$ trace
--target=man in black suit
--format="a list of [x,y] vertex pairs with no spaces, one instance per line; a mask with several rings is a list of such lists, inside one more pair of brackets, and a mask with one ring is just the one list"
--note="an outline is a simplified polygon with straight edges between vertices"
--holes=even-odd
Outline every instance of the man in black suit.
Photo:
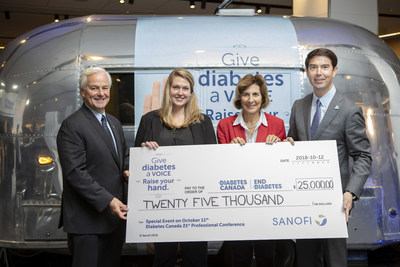
[[128,210],[127,206],[123,203],[126,199],[125,188],[129,173],[127,169],[128,156],[121,124],[116,118],[104,112],[110,98],[111,75],[102,68],[88,68],[81,75],[79,80],[80,92],[84,102],[81,108],[64,120],[60,128],[57,138],[57,144],[63,176],[62,214],[60,220],[60,224],[68,234],[68,246],[73,258],[73,266],[85,267],[94,266],[119,266],[121,250],[124,239],[126,214]]
[[[348,221],[350,211],[353,206],[353,201],[359,198],[365,182],[369,175],[372,161],[370,151],[370,144],[366,132],[365,121],[361,107],[346,98],[333,84],[333,79],[337,71],[337,57],[330,49],[320,48],[309,52],[305,62],[307,76],[313,88],[314,92],[297,101],[292,106],[288,139],[292,138],[296,141],[319,140],[336,140],[343,191],[343,207]],[[340,267],[347,266],[347,257],[346,238],[333,238],[331,239],[309,239],[297,240],[297,266],[317,267],[321,266],[332,267]],[[353,160],[353,165],[349,163],[350,156]]]

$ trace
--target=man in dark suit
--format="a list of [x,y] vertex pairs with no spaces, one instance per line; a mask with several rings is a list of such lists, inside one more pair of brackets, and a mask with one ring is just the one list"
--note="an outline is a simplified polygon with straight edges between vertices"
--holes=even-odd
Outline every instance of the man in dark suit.
[[119,266],[121,250],[124,239],[126,214],[128,210],[127,206],[122,202],[126,200],[125,191],[125,184],[129,174],[127,170],[127,151],[121,124],[116,118],[109,114],[105,113],[105,108],[109,101],[110,95],[111,79],[110,74],[101,68],[88,68],[81,75],[79,80],[80,92],[84,102],[81,108],[64,120],[60,128],[57,138],[57,144],[63,176],[62,214],[60,219],[60,223],[68,234],[68,246],[73,258],[73,266],[85,267],[94,266]]
[[[295,101],[292,108],[290,122],[290,127],[288,135],[296,141],[319,140],[336,140],[343,191],[343,207],[345,211],[347,220],[354,201],[358,199],[362,191],[365,182],[369,175],[371,163],[370,146],[366,131],[365,122],[362,110],[359,106],[344,97],[334,86],[333,79],[337,71],[337,57],[331,50],[320,48],[309,52],[305,62],[307,76],[313,88],[313,92],[302,99]],[[326,266],[336,266],[340,267],[347,266],[347,254],[346,239],[342,238],[332,239],[309,239],[297,240],[296,244],[297,250],[297,262],[299,267]],[[349,156],[354,160],[350,171]]]

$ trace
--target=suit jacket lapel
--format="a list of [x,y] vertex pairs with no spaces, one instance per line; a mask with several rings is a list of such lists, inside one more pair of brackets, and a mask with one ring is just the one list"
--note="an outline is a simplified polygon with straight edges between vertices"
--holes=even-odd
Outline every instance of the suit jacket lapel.
[[305,97],[303,104],[303,114],[304,122],[307,138],[307,140],[311,140],[310,131],[310,124],[311,126],[310,119],[311,108],[312,102],[313,94],[309,94],[309,95]]
[[328,107],[322,120],[314,137],[315,140],[319,139],[319,138],[324,131],[330,124],[336,116],[340,110],[341,105],[343,100],[343,98],[342,94],[337,91],[336,92]]
[[122,146],[122,141],[120,137],[120,133],[118,132],[116,127],[114,124],[114,122],[108,119],[107,119],[109,123],[114,136],[117,148],[118,154],[117,156],[113,143],[112,146],[113,156],[116,157],[117,162],[120,163],[121,163],[121,159],[123,158],[123,153],[125,153],[124,149]]
[[[88,120],[90,124],[100,136],[112,154],[115,160],[119,165],[119,160],[115,150],[114,145],[109,137],[106,133],[101,125],[95,116],[89,108],[84,104],[83,103],[82,109],[81,109],[85,115],[85,116]],[[113,128],[114,137],[116,138],[116,135]],[[108,122],[110,123],[109,119]],[[118,141],[117,144],[118,146]]]
[[267,115],[263,112],[262,111],[261,116],[265,116],[265,117],[267,121],[268,127],[261,123],[258,129],[256,140],[256,142],[265,142],[268,135],[269,135],[269,131],[272,126],[271,127],[269,120],[268,122]]
[[246,139],[245,129],[239,124],[233,126],[234,133],[234,137],[240,137],[244,139],[245,141]]

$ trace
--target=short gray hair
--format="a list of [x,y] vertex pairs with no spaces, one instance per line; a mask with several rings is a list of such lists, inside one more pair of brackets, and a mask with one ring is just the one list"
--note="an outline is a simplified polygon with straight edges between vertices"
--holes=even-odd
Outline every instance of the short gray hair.
[[101,72],[106,73],[107,76],[109,81],[109,87],[111,87],[112,83],[111,75],[104,69],[99,67],[89,67],[81,73],[79,80],[79,84],[80,90],[84,90],[87,84],[87,76],[88,76],[95,73]]

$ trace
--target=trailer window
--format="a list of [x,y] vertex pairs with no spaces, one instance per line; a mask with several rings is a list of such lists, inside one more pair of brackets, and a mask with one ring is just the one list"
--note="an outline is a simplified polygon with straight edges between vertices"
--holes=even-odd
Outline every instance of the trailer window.
[[114,116],[119,119],[122,125],[134,125],[134,73],[111,73],[112,81],[111,93],[110,97],[110,101],[106,108],[106,111]]

